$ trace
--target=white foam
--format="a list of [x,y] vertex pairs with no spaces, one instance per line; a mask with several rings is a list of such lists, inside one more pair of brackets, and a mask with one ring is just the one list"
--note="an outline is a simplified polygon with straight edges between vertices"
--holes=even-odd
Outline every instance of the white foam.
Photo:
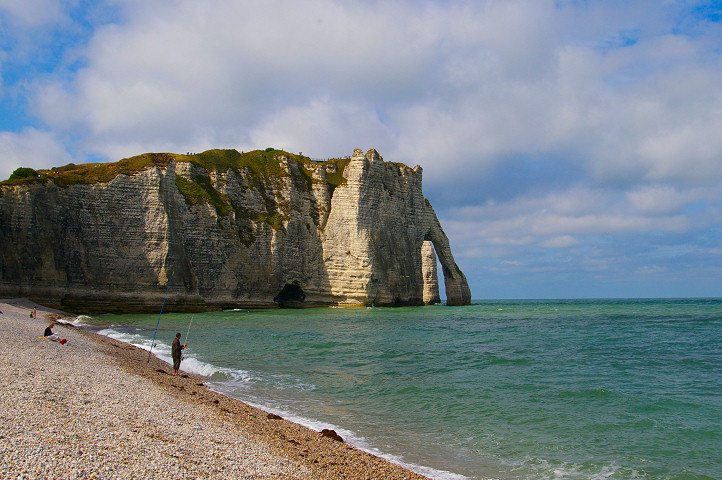
[[434,480],[468,480],[469,477],[451,472],[405,462],[402,457],[382,452],[375,448],[366,448],[353,444],[358,448],[390,462]]
[[92,320],[94,320],[93,317],[85,315],[80,315],[68,322],[76,326],[85,326],[89,325]]
[[[250,382],[262,380],[246,371],[219,367],[198,360],[195,355],[184,352],[184,358],[181,365],[181,371],[200,375],[207,378],[216,377],[222,379],[211,381],[208,386],[214,390],[240,400],[248,404],[267,412],[276,414],[288,420],[316,431],[320,431],[327,428],[335,431],[344,438],[347,443],[361,450],[428,477],[434,480],[467,480],[468,477],[450,472],[423,466],[404,461],[403,457],[382,452],[371,444],[368,440],[342,427],[295,414],[280,407],[256,402],[253,397],[237,393],[247,389]],[[138,334],[121,332],[110,327],[96,333],[136,346],[145,350],[151,350],[152,341]],[[151,351],[160,359],[172,365],[171,346],[167,344],[156,340]]]
[[264,411],[278,415],[289,421],[302,425],[314,431],[320,431],[324,429],[332,429],[341,436],[345,442],[361,450],[434,480],[468,480],[468,477],[455,473],[423,466],[407,462],[400,456],[385,453],[372,445],[368,440],[352,431],[336,425],[299,415],[280,407],[258,402],[253,398],[249,396],[235,394],[227,388],[226,382],[214,382],[210,386],[220,393],[225,394]]
[[[170,345],[157,340],[154,344],[148,339],[138,334],[119,332],[111,328],[107,328],[98,332],[99,334],[136,346],[145,350],[150,351],[158,358],[167,363],[172,365],[172,349]],[[206,377],[211,377],[220,374],[233,378],[243,376],[230,369],[224,369],[205,362],[200,361],[193,353],[184,351],[181,366],[181,371],[199,375]]]
[[[98,331],[97,333],[117,340],[122,342],[131,344],[138,347],[150,351],[152,342],[148,339],[140,335],[116,331],[111,327]],[[153,348],[156,353],[157,354],[165,349],[167,355],[170,355],[171,350],[170,346],[157,342]]]
[[[590,467],[574,463],[565,462],[560,464],[553,464],[548,460],[531,457],[525,457],[521,462],[509,470],[513,472],[526,471],[528,476],[531,471],[531,478],[539,478],[565,480],[606,480],[614,477],[617,473],[620,467],[613,463],[606,465],[599,465],[594,468],[598,471],[590,471]],[[639,476],[638,472],[633,471],[630,479],[639,479],[647,477],[645,476]]]

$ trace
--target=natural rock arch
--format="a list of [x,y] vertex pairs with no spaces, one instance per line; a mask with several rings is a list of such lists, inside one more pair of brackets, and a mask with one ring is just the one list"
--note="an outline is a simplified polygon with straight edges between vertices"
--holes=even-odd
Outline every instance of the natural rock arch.
[[[420,248],[420,255],[422,255],[422,271],[424,275],[424,304],[435,303],[426,301],[427,289],[429,290],[429,300],[433,299],[434,293],[439,296],[438,275],[436,275],[436,285],[434,289],[433,280],[429,280],[429,285],[427,286],[426,273],[436,269],[436,256],[441,264],[447,300],[447,305],[468,305],[471,301],[471,295],[466,278],[454,260],[447,237],[441,228],[432,209],[433,220],[432,226],[424,236]],[[431,257],[434,253],[433,262]],[[431,253],[428,252],[431,247]]]

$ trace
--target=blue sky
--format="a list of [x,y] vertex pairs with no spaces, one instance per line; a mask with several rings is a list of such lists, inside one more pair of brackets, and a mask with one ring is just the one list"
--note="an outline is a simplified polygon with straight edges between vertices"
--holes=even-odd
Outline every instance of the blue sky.
[[722,296],[722,4],[708,1],[635,0],[340,1],[114,0],[93,2],[81,0],[0,0],[0,177],[7,178],[17,166],[40,168],[92,161],[111,161],[149,151],[202,151],[209,148],[255,149],[271,146],[316,157],[346,156],[356,148],[376,148],[386,160],[424,167],[424,188],[450,239],[457,262],[468,277],[474,298],[533,298]]

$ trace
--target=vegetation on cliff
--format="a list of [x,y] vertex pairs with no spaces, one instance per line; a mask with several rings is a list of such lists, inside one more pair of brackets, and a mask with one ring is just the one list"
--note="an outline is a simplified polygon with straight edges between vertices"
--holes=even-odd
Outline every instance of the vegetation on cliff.
[[15,170],[10,176],[9,180],[20,180],[37,177],[38,174],[37,171],[31,168],[20,167]]
[[[132,175],[153,166],[166,167],[173,158],[170,154],[148,153],[111,163],[70,164],[60,167],[55,167],[45,170],[38,170],[34,176],[22,176],[18,178],[15,173],[7,180],[0,183],[0,185],[16,185],[32,183],[44,183],[50,181],[61,187],[65,187],[76,184],[92,184],[109,182],[119,175]],[[20,168],[15,171],[24,170],[32,170]]]
[[[346,167],[350,162],[350,158],[344,158],[342,159],[331,159],[327,160],[326,177],[327,182],[333,189],[337,186],[346,183],[346,179],[343,174]],[[330,171],[329,166],[331,166],[331,171]]]
[[209,177],[198,175],[189,180],[177,174],[175,178],[175,183],[177,187],[189,206],[200,204],[209,204],[214,207],[217,213],[222,216],[228,215],[231,210],[231,206],[228,197],[214,188]]
[[8,180],[0,181],[0,185],[17,185],[29,183],[43,183],[50,181],[61,187],[65,187],[76,184],[89,184],[109,182],[119,175],[133,175],[152,167],[166,168],[172,160],[192,163],[210,172],[226,172],[230,169],[246,172],[253,181],[253,186],[263,183],[267,184],[270,179],[289,176],[283,165],[284,160],[296,161],[301,167],[302,180],[309,189],[312,183],[312,177],[310,173],[311,164],[318,163],[334,165],[335,171],[326,175],[329,184],[334,185],[344,184],[343,170],[350,160],[346,159],[330,159],[325,162],[316,162],[307,157],[293,154],[283,151],[270,148],[241,153],[233,149],[215,149],[195,154],[147,153],[110,163],[69,164],[65,166],[42,170],[35,170],[23,167],[17,169]]
[[[274,193],[278,182],[290,178],[297,190],[310,192],[313,184],[312,163],[317,163],[306,157],[271,148],[241,153],[236,150],[210,150],[199,154],[173,155],[178,162],[189,162],[209,173],[226,173],[232,169],[247,182],[249,187],[257,191],[263,201],[264,210],[253,212],[231,200],[228,196],[218,191],[211,181],[209,176],[197,174],[188,179],[176,174],[176,185],[188,204],[192,205],[206,203],[214,207],[219,216],[225,216],[234,211],[237,220],[249,220],[257,224],[264,222],[268,224],[275,230],[282,230],[284,221],[290,219],[290,206],[285,201],[276,199]],[[334,168],[334,174],[327,181],[332,190],[337,185],[344,182],[343,169],[348,162]],[[254,242],[255,237],[250,226],[242,229],[242,242],[247,246]],[[330,160],[325,163],[335,163],[340,160]],[[299,168],[291,168],[291,163],[295,163]],[[317,221],[317,212],[311,212]],[[290,172],[297,171],[297,175]]]
[[[215,149],[193,154],[147,153],[110,163],[69,164],[65,166],[38,171],[28,168],[18,168],[8,180],[0,182],[0,186],[14,186],[50,182],[62,188],[80,184],[108,183],[120,175],[131,176],[151,168],[167,168],[173,160],[179,163],[190,163],[200,168],[189,178],[179,175],[175,175],[175,184],[189,207],[201,204],[208,204],[214,208],[220,218],[235,212],[236,221],[246,221],[247,227],[243,228],[242,242],[248,246],[255,240],[253,229],[249,222],[267,223],[276,230],[283,229],[283,221],[290,219],[290,206],[285,202],[276,200],[274,193],[278,182],[290,178],[295,188],[301,191],[310,192],[314,182],[313,172],[320,165],[324,168],[326,181],[331,191],[337,186],[346,182],[343,172],[350,159],[330,159],[324,162],[314,161],[307,157],[271,148],[246,152],[239,152],[233,149]],[[214,184],[211,174],[216,173],[225,174],[232,169],[248,183],[249,188],[256,190],[263,200],[263,211],[253,212],[234,202]],[[314,220],[319,216],[315,211]],[[291,168],[293,163],[299,168]]]

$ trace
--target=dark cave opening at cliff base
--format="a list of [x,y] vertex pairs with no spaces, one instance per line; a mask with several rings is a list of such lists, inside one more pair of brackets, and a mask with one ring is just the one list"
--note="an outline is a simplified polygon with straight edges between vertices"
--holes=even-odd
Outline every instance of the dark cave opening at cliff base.
[[290,284],[285,284],[282,290],[274,297],[273,301],[277,303],[282,308],[296,308],[301,307],[305,299],[305,294],[300,286],[295,283]]

